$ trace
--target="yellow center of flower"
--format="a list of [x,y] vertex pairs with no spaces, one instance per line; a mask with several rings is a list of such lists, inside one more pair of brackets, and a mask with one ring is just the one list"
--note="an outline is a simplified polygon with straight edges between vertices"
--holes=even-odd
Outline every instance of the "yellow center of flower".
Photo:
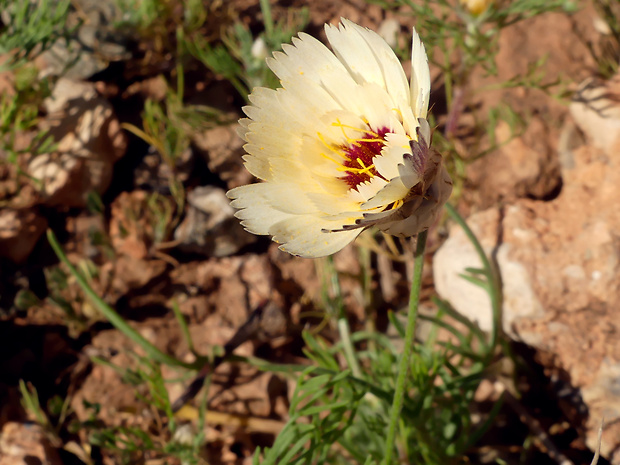
[[[375,130],[368,128],[360,138],[351,138],[347,137],[347,143],[334,148],[341,155],[343,160],[338,170],[346,173],[341,178],[352,188],[356,188],[359,184],[371,180],[374,176],[378,176],[382,177],[375,168],[373,162],[374,157],[380,154],[382,149],[385,144],[385,135],[390,131],[385,127]],[[333,123],[343,129],[344,132],[345,127],[340,123]]]

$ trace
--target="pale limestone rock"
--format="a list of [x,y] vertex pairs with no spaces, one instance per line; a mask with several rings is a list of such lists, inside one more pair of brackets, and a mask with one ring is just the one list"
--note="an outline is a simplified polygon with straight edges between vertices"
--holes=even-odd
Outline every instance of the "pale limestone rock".
[[[481,262],[473,246],[460,228],[452,227],[449,238],[434,255],[433,262],[434,283],[437,293],[444,299],[448,300],[456,310],[478,324],[483,331],[490,331],[492,327],[492,311],[488,293],[459,276],[468,268],[481,268]],[[479,239],[487,255],[491,253],[494,243],[494,234],[482,235],[482,230],[489,226],[493,229],[497,228],[498,215],[496,210],[487,210],[476,215],[474,222],[470,217],[468,224]]]
[[[608,145],[605,151],[589,146],[569,149],[574,165],[563,165],[564,188],[557,198],[548,202],[521,199],[500,211],[494,208],[472,215],[468,222],[489,255],[493,251],[502,274],[504,298],[503,328],[510,337],[520,340],[545,353],[551,370],[562,370],[568,374],[572,386],[580,389],[589,412],[586,439],[590,446],[594,446],[601,419],[614,424],[604,430],[602,452],[614,464],[620,460],[620,450],[618,386],[620,382],[620,347],[617,336],[620,332],[618,313],[620,305],[620,209],[620,139],[598,139],[598,147]],[[490,306],[487,298],[476,288],[457,276],[466,267],[479,267],[480,263],[461,231],[454,227],[448,240],[435,256],[434,266],[438,292],[463,314],[476,321],[487,331],[490,327]],[[587,135],[594,142],[595,132]]]
[[49,113],[44,125],[57,144],[54,152],[36,156],[29,162],[28,173],[40,182],[39,190],[44,204],[77,207],[85,206],[89,193],[94,191],[101,195],[109,186],[115,161],[124,155],[127,143],[126,137],[108,101],[98,96],[93,84],[61,78],[57,83],[50,97],[43,103]]
[[[492,310],[489,294],[479,287],[464,279],[461,275],[466,274],[466,268],[481,268],[482,264],[472,244],[461,229],[455,226],[451,231],[450,237],[435,255],[433,265],[435,286],[440,296],[449,301],[456,310],[478,324],[483,331],[490,332],[492,328]],[[514,323],[521,318],[543,315],[543,309],[534,292],[527,269],[520,262],[513,259],[511,252],[514,245],[507,243],[502,244],[494,251],[500,217],[497,210],[492,209],[473,215],[467,222],[479,239],[488,257],[494,253],[502,274],[502,288],[504,300],[503,310],[503,330],[512,337],[535,341],[539,338],[535,335],[517,335],[513,328]]]

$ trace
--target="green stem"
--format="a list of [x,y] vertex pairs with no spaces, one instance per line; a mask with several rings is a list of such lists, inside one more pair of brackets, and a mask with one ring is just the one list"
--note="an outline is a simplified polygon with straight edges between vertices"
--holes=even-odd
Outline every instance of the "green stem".
[[343,346],[344,354],[350,369],[354,376],[360,378],[362,377],[361,373],[361,369],[355,355],[355,351],[351,339],[350,335],[350,331],[348,322],[346,318],[340,318],[337,323],[340,336]]
[[57,240],[52,230],[48,229],[47,234],[48,240],[54,251],[60,260],[68,269],[84,292],[113,326],[132,340],[142,348],[151,359],[170,366],[181,366],[187,368],[196,368],[191,364],[185,363],[161,351],[147,340],[133,328],[113,309],[108,305],[98,296],[79,272],[75,268],[68,259]]
[[452,219],[459,224],[473,245],[481,261],[484,273],[488,280],[486,289],[489,294],[492,306],[493,318],[493,322],[491,336],[489,343],[489,355],[492,355],[494,350],[500,339],[502,328],[502,314],[501,316],[503,298],[502,291],[501,277],[497,268],[488,258],[482,246],[473,232],[466,222],[451,204],[447,203],[445,207]]
[[263,20],[265,28],[266,37],[271,40],[273,37],[274,25],[269,0],[260,0],[260,5],[263,16]]
[[386,442],[385,454],[383,465],[390,465],[395,443],[397,426],[404,401],[405,388],[413,346],[420,295],[424,257],[427,235],[427,230],[418,234],[414,265],[414,270],[410,294],[408,318],[405,334],[403,353],[399,363],[398,372],[394,396],[391,410],[389,427]]

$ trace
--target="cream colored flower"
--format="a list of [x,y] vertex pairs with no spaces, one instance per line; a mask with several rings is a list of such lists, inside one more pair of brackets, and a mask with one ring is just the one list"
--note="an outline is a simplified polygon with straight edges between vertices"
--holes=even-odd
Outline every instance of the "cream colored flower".
[[255,234],[271,235],[284,251],[304,257],[321,257],[337,252],[357,237],[364,228],[374,225],[392,235],[411,236],[431,226],[451,192],[452,183],[442,163],[442,156],[430,149],[430,129],[426,119],[429,101],[430,78],[426,52],[417,34],[413,31],[411,80],[410,84],[397,57],[384,40],[374,32],[343,19],[338,27],[326,25],[325,30],[334,53],[315,38],[303,33],[266,62],[281,81],[282,89],[255,88],[249,98],[253,105],[243,108],[248,118],[240,120],[240,133],[246,142],[245,167],[263,182],[239,187],[228,192],[237,216],[248,231]]

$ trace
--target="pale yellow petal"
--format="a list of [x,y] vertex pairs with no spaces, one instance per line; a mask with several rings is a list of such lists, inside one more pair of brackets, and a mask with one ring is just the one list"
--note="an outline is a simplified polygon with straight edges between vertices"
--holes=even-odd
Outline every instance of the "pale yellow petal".
[[343,19],[341,24],[338,27],[329,25],[325,25],[325,31],[329,41],[337,57],[345,66],[351,75],[358,84],[369,83],[374,83],[384,88],[386,87],[381,68],[377,60],[367,42],[360,37],[360,32],[357,30],[358,26],[351,22]]
[[319,212],[311,201],[297,185],[292,182],[290,183],[258,183],[233,189],[226,194],[234,200],[231,204],[234,208],[241,209],[252,209],[259,205],[266,205],[277,211],[294,215],[299,214],[315,214]]
[[254,176],[259,179],[266,181],[272,180],[271,179],[270,163],[268,159],[264,158],[260,158],[253,156],[249,155],[245,155],[243,158],[245,163],[244,164],[245,168]]
[[387,181],[377,176],[376,176],[366,182],[360,183],[356,188],[351,190],[349,195],[352,200],[356,200],[360,202],[365,202],[369,200],[375,196],[381,189],[387,185]]
[[404,132],[403,128],[398,118],[398,113],[394,111],[394,105],[391,98],[386,90],[376,84],[365,84],[358,86],[355,103],[350,104],[360,116],[365,119],[369,126],[374,130],[386,128],[391,132]]
[[392,180],[372,198],[360,206],[363,210],[376,208],[389,205],[396,201],[404,199],[409,191],[408,187],[404,185],[400,177],[397,177]]
[[269,229],[271,225],[277,222],[294,217],[294,215],[276,210],[266,203],[260,201],[259,197],[254,195],[258,184],[253,184],[235,188],[227,192],[227,196],[233,200],[230,205],[239,210],[234,214],[240,220],[245,229],[254,234],[263,235],[269,234]]
[[403,156],[407,153],[411,153],[411,149],[409,143],[411,139],[404,134],[386,134],[386,144],[383,148],[380,155],[376,156],[373,160],[376,169],[385,179],[390,180],[398,176],[399,176],[398,165],[403,163]]
[[428,60],[424,46],[414,28],[413,30],[412,45],[412,55],[411,62],[412,66],[411,79],[411,105],[416,118],[426,118],[428,109],[430,93],[430,72],[428,64]]
[[350,212],[357,211],[359,214],[359,203],[349,198],[325,193],[309,193],[308,197],[323,215],[337,215],[343,212]]
[[327,256],[340,250],[355,239],[360,234],[361,229],[357,230],[334,232],[326,232],[343,227],[340,223],[319,218],[306,216],[298,216],[273,224],[269,230],[269,234],[273,235],[275,241],[281,244],[280,249],[292,254],[309,258]]
[[299,76],[303,76],[317,83],[322,83],[325,76],[336,76],[342,80],[352,82],[353,80],[343,65],[329,49],[325,45],[315,38],[305,33],[300,33],[298,38],[292,38],[293,45],[285,44],[282,46],[284,52],[274,52],[274,58],[267,58],[267,64],[280,80],[284,80]]
[[247,132],[249,131],[248,127],[252,120],[248,118],[242,118],[239,120],[239,124],[237,127],[237,133],[240,138],[246,141],[247,141],[246,136]]
[[367,42],[368,46],[375,58],[381,70],[385,89],[390,96],[392,104],[392,109],[398,109],[409,127],[413,121],[413,129],[415,126],[415,118],[411,110],[411,93],[409,84],[400,61],[390,46],[375,32],[354,24],[346,20],[342,20],[346,24],[350,24],[353,29],[358,33],[361,39]]

